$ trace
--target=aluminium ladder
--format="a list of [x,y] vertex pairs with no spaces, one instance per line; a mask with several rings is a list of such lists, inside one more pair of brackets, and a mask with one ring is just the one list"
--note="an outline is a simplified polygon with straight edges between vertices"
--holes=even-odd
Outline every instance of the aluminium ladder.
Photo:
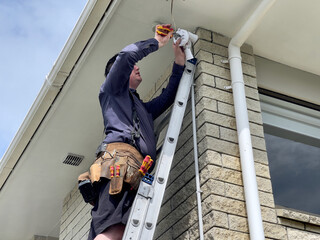
[[140,184],[134,203],[133,203],[131,211],[122,240],[151,240],[154,234],[164,194],[176,147],[187,103],[195,72],[197,59],[193,58],[186,61],[185,67],[177,92],[167,132],[159,159],[157,160],[158,164],[154,177],[148,175],[144,177]]

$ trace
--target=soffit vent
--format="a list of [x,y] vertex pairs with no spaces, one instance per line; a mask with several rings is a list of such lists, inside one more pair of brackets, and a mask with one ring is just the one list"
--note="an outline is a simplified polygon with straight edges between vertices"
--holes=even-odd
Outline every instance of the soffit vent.
[[71,153],[68,153],[68,154],[63,162],[65,164],[75,166],[79,166],[79,165],[82,161],[84,158],[84,156],[79,155]]

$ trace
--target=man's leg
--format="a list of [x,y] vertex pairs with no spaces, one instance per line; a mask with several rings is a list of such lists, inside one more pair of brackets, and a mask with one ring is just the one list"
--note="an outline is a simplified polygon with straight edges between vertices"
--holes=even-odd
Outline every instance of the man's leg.
[[93,240],[121,240],[125,230],[125,225],[121,224],[118,224],[111,226],[104,232],[96,236],[97,237]]

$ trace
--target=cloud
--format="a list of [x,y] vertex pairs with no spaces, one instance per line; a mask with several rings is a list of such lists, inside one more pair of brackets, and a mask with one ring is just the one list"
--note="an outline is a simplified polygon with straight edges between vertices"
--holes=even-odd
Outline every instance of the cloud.
[[20,0],[0,1],[0,54],[0,112],[1,116],[0,121],[0,158],[11,141],[35,99],[44,81],[45,77],[49,72],[60,53],[84,7],[86,0],[55,1],[51,0],[44,1],[38,0],[30,0],[26,1]]

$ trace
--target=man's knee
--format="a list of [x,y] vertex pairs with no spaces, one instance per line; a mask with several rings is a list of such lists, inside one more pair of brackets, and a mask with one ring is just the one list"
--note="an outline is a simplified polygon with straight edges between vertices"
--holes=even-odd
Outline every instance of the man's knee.
[[125,225],[121,224],[118,224],[111,226],[104,232],[98,235],[94,240],[121,240],[124,233],[125,227]]

